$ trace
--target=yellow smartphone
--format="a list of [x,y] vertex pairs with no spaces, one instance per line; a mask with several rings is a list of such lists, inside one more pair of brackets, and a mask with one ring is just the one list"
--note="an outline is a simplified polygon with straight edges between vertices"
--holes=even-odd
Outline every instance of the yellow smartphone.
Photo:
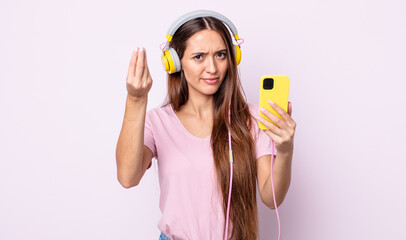
[[[289,78],[285,75],[265,75],[261,77],[261,82],[259,98],[259,107],[262,107],[273,113],[277,116],[282,119],[280,115],[269,105],[268,100],[271,100],[282,108],[287,112],[288,107],[289,89]],[[276,125],[275,123],[268,118],[260,111],[259,112],[260,116]],[[264,130],[268,130],[268,128],[260,122],[258,122],[260,129]]]

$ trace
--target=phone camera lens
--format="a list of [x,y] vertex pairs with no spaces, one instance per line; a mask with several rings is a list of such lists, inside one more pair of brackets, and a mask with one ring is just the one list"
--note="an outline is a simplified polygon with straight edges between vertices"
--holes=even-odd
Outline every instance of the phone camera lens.
[[264,78],[263,88],[267,90],[270,90],[274,88],[274,79],[272,78],[266,78],[265,80]]

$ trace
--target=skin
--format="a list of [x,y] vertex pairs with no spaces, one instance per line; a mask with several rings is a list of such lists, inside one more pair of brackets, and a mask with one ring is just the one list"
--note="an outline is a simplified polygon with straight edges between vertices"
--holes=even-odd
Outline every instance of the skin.
[[[227,54],[228,54],[226,47],[222,38],[216,31],[210,30],[203,30],[196,33],[187,40],[185,51],[181,60],[182,70],[185,75],[189,90],[189,99],[179,112],[180,117],[184,116],[193,118],[204,125],[207,119],[213,119],[213,94],[216,93],[224,79],[228,68]],[[208,84],[203,80],[207,78],[218,78],[218,81],[214,84]],[[199,125],[195,123],[189,125],[193,129],[192,125],[197,126]],[[205,136],[208,136],[212,131],[208,131]]]
[[285,112],[281,107],[274,103],[270,102],[270,106],[282,117],[282,119],[270,112],[264,109],[263,113],[272,121],[278,125],[276,126],[267,120],[260,117],[257,119],[268,128],[265,132],[274,142],[277,153],[274,159],[273,170],[275,192],[276,200],[273,196],[271,176],[271,155],[266,155],[257,159],[257,169],[259,190],[261,198],[265,205],[272,209],[275,209],[275,205],[278,206],[283,202],[289,188],[291,179],[291,171],[293,151],[293,143],[296,125],[295,121],[291,118],[292,110],[292,103],[288,101],[288,112]]
[[[204,30],[195,34],[188,40],[184,55],[181,60],[182,70],[185,75],[189,89],[189,98],[187,102],[176,114],[186,129],[192,134],[198,137],[204,138],[211,134],[213,114],[213,94],[217,91],[223,80],[228,68],[228,62],[225,56],[228,54],[227,50],[223,51],[226,47],[220,35],[216,32],[212,30]],[[271,178],[271,155],[266,155],[257,159],[257,177],[260,195],[262,200],[269,208],[274,209],[275,202],[278,207],[283,201],[289,188],[291,177],[291,170],[293,150],[293,142],[296,125],[295,121],[291,118],[292,110],[292,103],[288,102],[288,112],[285,112],[282,108],[275,104],[269,104],[281,115],[282,119],[270,112],[265,110],[264,114],[271,120],[277,124],[277,127],[265,119],[257,119],[270,129],[264,132],[274,141],[277,152],[274,160],[273,169],[275,192],[276,199],[273,198]],[[146,106],[147,95],[152,85],[152,80],[147,65],[145,49],[133,51],[129,71],[127,78],[128,99],[133,104],[143,102]],[[144,146],[142,172],[137,180],[137,184],[144,174],[152,159],[152,153],[148,148]],[[204,81],[203,78],[219,78],[215,84],[209,84]]]
[[[216,93],[225,77],[228,68],[227,53],[226,46],[219,33],[212,30],[203,30],[196,33],[187,40],[185,52],[181,60],[182,70],[185,76],[188,85],[189,93],[189,98],[186,104],[176,113],[181,122],[190,133],[198,137],[204,138],[211,135],[214,103],[213,105],[213,94]],[[208,78],[219,78],[215,84],[208,84],[203,80]]]
[[[181,60],[182,69],[189,87],[189,93],[192,98],[201,97],[212,99],[212,95],[217,92],[217,91],[225,77],[228,67],[227,54],[227,49],[220,35],[216,32],[212,30],[203,30],[193,35],[187,42],[186,48],[182,59]],[[219,80],[217,83],[212,85],[205,82],[202,80],[209,78],[218,78]]]

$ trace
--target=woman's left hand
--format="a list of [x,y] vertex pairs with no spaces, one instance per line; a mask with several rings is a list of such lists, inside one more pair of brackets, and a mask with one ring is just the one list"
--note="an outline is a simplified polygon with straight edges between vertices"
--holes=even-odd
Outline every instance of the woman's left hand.
[[[270,106],[282,117],[282,119],[265,109],[259,109],[263,114],[272,121],[271,122],[266,119],[259,117],[258,120],[270,130],[265,130],[265,133],[274,141],[276,149],[277,149],[278,153],[293,153],[293,142],[295,131],[296,125],[295,121],[291,118],[292,110],[292,103],[288,101],[288,113],[275,103],[269,102]],[[276,127],[272,122],[274,122],[277,126]]]

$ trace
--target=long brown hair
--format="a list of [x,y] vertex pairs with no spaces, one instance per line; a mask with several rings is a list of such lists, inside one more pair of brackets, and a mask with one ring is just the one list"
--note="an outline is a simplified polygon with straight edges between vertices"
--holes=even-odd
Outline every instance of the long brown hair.
[[[251,131],[253,122],[248,105],[244,98],[235,60],[232,38],[227,28],[222,22],[215,18],[211,17],[195,18],[187,22],[176,31],[169,46],[175,49],[181,60],[186,48],[186,42],[193,34],[206,29],[217,31],[222,37],[228,51],[227,58],[229,63],[229,67],[224,79],[217,92],[213,95],[214,105],[214,115],[212,132],[211,137],[211,144],[217,177],[222,192],[224,216],[226,216],[229,188],[230,170],[228,136],[228,129],[230,129],[233,154],[233,176],[232,193],[230,207],[230,218],[232,230],[232,238],[247,240],[256,240],[258,237],[258,218],[256,192],[256,178],[257,178],[254,143]],[[179,111],[188,99],[188,86],[183,71],[168,75],[168,94],[166,104],[172,104],[174,110]],[[231,99],[231,126],[228,120],[229,103]]]

